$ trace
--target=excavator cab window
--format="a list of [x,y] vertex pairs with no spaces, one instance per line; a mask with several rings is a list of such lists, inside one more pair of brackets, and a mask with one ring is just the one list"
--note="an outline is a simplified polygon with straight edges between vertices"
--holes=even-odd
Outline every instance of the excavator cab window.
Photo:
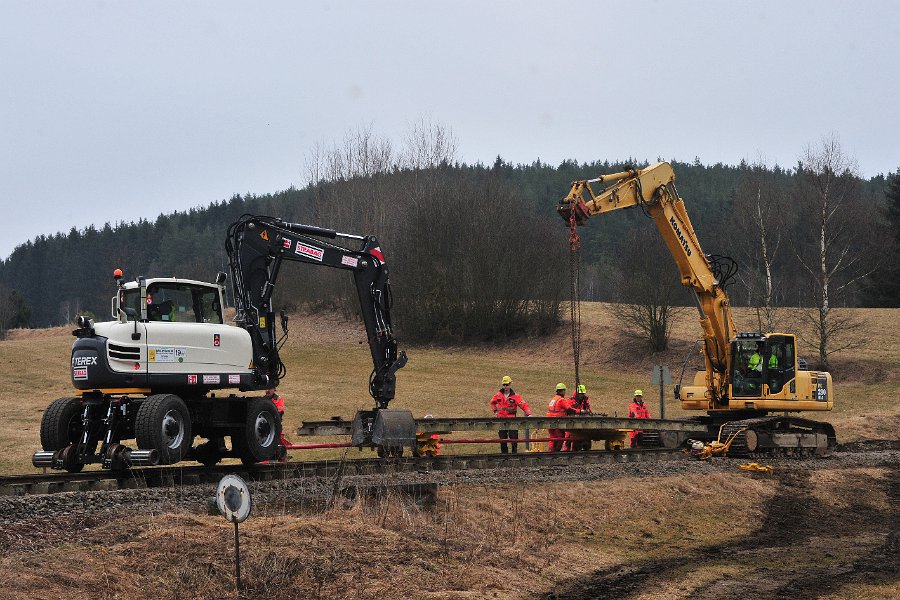
[[765,361],[766,375],[770,393],[776,394],[780,393],[786,383],[795,377],[794,365],[795,361],[794,350],[794,336],[770,336],[768,340],[768,350]]
[[194,291],[195,312],[198,316],[198,322],[218,324],[222,324],[223,322],[221,306],[219,294],[217,290],[203,288],[199,288]]
[[119,308],[124,311],[125,309],[130,308],[134,310],[135,314],[140,315],[141,307],[140,294],[138,289],[134,289],[130,290],[119,290]]
[[152,321],[192,323],[199,322],[195,308],[192,290],[194,286],[179,284],[165,283],[161,284],[151,284],[147,289],[147,300],[148,320]]
[[[150,284],[147,288],[147,316],[149,321],[160,322],[203,323],[224,324],[219,291],[212,287],[167,282]],[[128,307],[140,312],[140,294],[138,288],[120,291],[120,304],[123,309]]]
[[732,382],[732,395],[744,397],[758,397],[762,394],[763,372],[756,357],[764,355],[764,348],[759,347],[764,343],[753,339],[738,339],[732,345],[732,363],[733,367]]

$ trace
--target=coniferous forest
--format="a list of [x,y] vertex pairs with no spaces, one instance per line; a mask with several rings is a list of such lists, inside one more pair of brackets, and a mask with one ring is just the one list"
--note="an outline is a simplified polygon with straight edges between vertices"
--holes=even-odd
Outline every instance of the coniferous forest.
[[[647,160],[510,164],[498,157],[492,165],[458,163],[444,130],[425,131],[400,154],[366,131],[346,139],[342,147],[318,152],[308,164],[308,183],[304,188],[213,201],[207,206],[133,222],[101,225],[41,236],[17,247],[0,265],[0,330],[23,326],[42,327],[70,323],[78,313],[107,321],[114,289],[112,270],[122,268],[127,279],[145,276],[173,276],[212,281],[218,271],[228,271],[224,242],[226,227],[244,213],[269,215],[349,233],[377,235],[392,273],[395,325],[407,340],[459,343],[546,332],[560,325],[570,293],[569,229],[554,210],[573,180],[649,164]],[[707,165],[672,161],[678,187],[705,253],[732,257],[740,269],[727,288],[733,305],[810,307],[825,306],[900,306],[900,171],[887,177],[859,178],[827,139],[791,168],[761,165]],[[582,299],[640,304],[638,275],[663,267],[654,283],[672,288],[671,303],[689,305],[693,298],[679,286],[678,274],[656,230],[641,211],[631,209],[596,218],[580,229],[580,292]],[[355,298],[351,281],[345,272],[289,264],[281,273],[276,296],[278,308],[340,311],[352,318]]]

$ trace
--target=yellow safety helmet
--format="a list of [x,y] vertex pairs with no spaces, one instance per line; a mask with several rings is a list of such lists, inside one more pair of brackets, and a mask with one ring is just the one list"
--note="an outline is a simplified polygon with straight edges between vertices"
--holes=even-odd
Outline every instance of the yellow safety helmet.
[[579,384],[576,389],[577,393],[580,393],[585,394],[586,392],[586,386],[582,384]]
[[512,383],[512,381],[511,377],[507,375],[508,376],[503,376],[501,380],[501,384],[503,385]]
[[565,384],[561,382],[557,384],[555,389],[558,391],[565,391],[567,388]]
[[634,396],[643,396],[643,394],[642,390],[638,389],[634,391]]

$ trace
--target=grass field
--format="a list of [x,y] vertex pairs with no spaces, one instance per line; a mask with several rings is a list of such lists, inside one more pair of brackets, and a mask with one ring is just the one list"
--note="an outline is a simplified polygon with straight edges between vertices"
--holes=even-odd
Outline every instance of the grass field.
[[[512,376],[515,388],[538,414],[542,414],[557,382],[574,383],[571,342],[566,327],[555,336],[462,348],[401,346],[411,356],[408,365],[398,373],[397,395],[391,406],[411,410],[416,417],[490,416],[488,401],[505,373]],[[290,435],[305,420],[318,420],[340,415],[350,419],[357,410],[372,407],[366,387],[372,364],[360,325],[330,318],[297,316],[292,319],[292,330],[282,355],[289,371],[279,390],[286,399],[285,431]],[[830,421],[836,426],[840,442],[877,438],[895,438],[900,426],[900,340],[893,325],[900,317],[900,309],[851,309],[861,326],[853,333],[860,346],[833,356],[836,406],[832,412],[811,414],[811,418]],[[676,381],[689,353],[687,382],[700,361],[690,350],[699,332],[695,311],[686,309],[676,317],[670,350],[656,355],[647,352],[639,338],[623,330],[608,305],[586,302],[582,309],[582,381],[587,385],[595,412],[625,415],[634,388],[643,388],[653,417],[659,415],[658,388],[647,383],[654,364],[668,364]],[[0,473],[31,473],[30,455],[39,448],[40,416],[54,398],[71,394],[69,375],[70,327],[43,330],[18,330],[0,344],[0,401],[6,418],[0,424]],[[803,333],[800,315],[786,309],[782,313],[787,330]],[[756,321],[750,310],[736,310],[738,328],[753,330]],[[674,400],[668,386],[666,417],[687,415]],[[326,451],[314,457],[337,456],[338,451]],[[811,349],[800,346],[800,354],[812,357]],[[447,452],[462,450],[448,446]]]

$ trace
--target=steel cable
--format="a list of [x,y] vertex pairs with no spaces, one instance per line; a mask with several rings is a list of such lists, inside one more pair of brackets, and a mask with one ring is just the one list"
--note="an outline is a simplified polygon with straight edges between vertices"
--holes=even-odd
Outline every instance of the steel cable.
[[569,239],[570,249],[570,315],[573,355],[575,374],[575,390],[577,391],[580,380],[581,321],[579,290],[580,284],[580,261],[579,250],[581,246],[580,238],[577,233],[577,224],[575,218],[574,206],[570,214],[570,235]]

